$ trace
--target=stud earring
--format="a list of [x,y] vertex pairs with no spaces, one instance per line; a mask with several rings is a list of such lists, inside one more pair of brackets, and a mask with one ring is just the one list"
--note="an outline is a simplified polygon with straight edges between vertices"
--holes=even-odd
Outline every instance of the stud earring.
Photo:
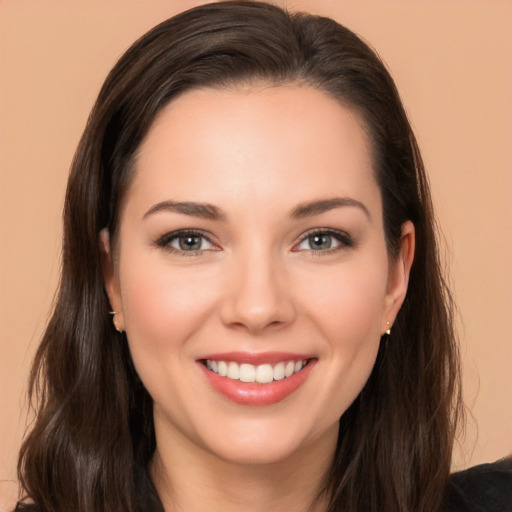
[[391,334],[391,325],[389,321],[387,321],[386,324],[388,328],[385,332],[388,336]]
[[109,314],[113,315],[113,323],[116,330],[117,331],[120,333],[123,333],[124,331],[118,327],[118,325],[116,321],[115,315],[118,313],[114,311],[110,311]]

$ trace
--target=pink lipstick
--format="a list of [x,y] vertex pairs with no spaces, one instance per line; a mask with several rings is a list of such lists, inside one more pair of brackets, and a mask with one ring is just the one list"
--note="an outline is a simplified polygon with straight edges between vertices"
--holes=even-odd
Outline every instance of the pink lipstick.
[[199,366],[205,376],[214,389],[225,397],[234,402],[243,405],[263,406],[278,403],[293,393],[303,384],[310,374],[317,360],[309,355],[278,352],[270,352],[264,353],[231,352],[211,354],[198,359]]

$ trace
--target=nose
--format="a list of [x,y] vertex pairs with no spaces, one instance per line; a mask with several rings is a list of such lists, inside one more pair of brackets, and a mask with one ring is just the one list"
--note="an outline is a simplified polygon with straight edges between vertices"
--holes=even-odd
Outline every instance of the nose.
[[296,315],[289,281],[287,273],[271,254],[266,255],[259,253],[241,259],[232,263],[229,273],[229,280],[226,287],[224,300],[221,309],[221,319],[226,326],[242,328],[253,334],[265,332],[269,329],[282,327],[292,323]]

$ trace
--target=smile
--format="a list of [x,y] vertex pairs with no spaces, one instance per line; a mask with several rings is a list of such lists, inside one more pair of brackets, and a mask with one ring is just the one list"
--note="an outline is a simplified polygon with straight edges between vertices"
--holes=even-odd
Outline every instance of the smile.
[[232,352],[205,356],[197,360],[200,368],[213,390],[231,402],[242,405],[261,406],[267,406],[277,404],[296,392],[307,380],[315,367],[318,359],[309,355],[271,352],[256,354],[241,352]]
[[247,383],[253,383],[266,384],[288,378],[301,371],[307,363],[307,360],[280,362],[274,365],[268,364],[264,364],[256,365],[245,363],[240,364],[233,361],[212,360],[208,359],[205,364],[208,369],[222,377]]

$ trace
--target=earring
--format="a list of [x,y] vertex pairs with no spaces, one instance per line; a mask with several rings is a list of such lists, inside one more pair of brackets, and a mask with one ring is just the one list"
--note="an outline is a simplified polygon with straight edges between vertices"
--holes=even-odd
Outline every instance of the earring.
[[124,331],[118,327],[118,325],[116,321],[115,315],[118,313],[114,311],[112,311],[108,313],[112,315],[113,315],[113,323],[116,330],[117,331],[120,333],[123,333]]
[[386,324],[388,328],[385,332],[388,336],[391,334],[391,325],[389,321],[387,321]]

